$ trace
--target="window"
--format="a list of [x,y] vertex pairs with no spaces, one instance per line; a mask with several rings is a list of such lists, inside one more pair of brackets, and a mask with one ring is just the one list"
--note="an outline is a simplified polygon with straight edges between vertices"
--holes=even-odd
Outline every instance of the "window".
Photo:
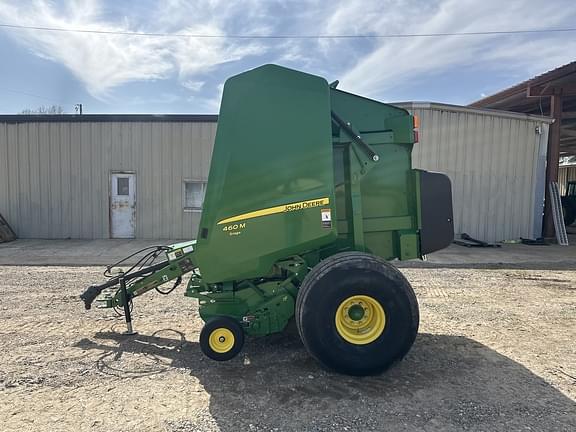
[[129,195],[129,178],[125,177],[118,177],[117,180],[117,195]]
[[201,210],[202,208],[203,201],[206,188],[206,182],[200,181],[184,181],[184,201],[183,206],[184,210]]

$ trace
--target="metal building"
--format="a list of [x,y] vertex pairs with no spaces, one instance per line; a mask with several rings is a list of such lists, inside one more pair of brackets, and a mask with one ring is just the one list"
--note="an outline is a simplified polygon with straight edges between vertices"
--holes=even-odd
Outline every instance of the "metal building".
[[196,237],[204,186],[207,179],[215,133],[217,116],[211,115],[84,115],[80,116],[62,115],[0,115],[0,212],[20,238],[77,238],[82,239],[117,238],[183,239]]
[[[204,189],[208,174],[216,127],[216,115],[50,115],[46,116],[0,115],[0,212],[21,238],[111,238],[186,239],[196,237]],[[479,239],[493,241],[522,237],[537,238],[541,232],[548,126],[551,119],[529,115],[429,103],[399,104],[420,116],[420,143],[414,146],[414,167],[447,173],[452,181],[456,233],[465,232]]]
[[[486,97],[471,104],[470,107],[495,109],[529,114],[548,115],[555,120],[550,127],[549,140],[547,150],[547,159],[546,184],[559,181],[559,156],[567,156],[576,155],[576,61],[564,65]],[[547,195],[544,222],[544,234],[548,237],[553,237],[555,232],[552,213],[551,200]],[[548,195],[548,187],[545,194]]]
[[420,117],[420,142],[413,147],[413,167],[446,173],[452,181],[455,232],[468,234],[483,241],[495,241],[520,238],[537,238],[541,236],[546,164],[546,152],[549,124],[553,121],[548,118],[522,114],[433,103],[412,103],[397,104]]

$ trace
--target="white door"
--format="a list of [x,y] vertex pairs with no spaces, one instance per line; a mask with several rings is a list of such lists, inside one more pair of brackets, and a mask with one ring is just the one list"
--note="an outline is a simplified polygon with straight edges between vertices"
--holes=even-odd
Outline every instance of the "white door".
[[111,238],[134,238],[135,234],[135,213],[136,209],[135,200],[135,174],[123,173],[111,173],[110,211],[111,233]]

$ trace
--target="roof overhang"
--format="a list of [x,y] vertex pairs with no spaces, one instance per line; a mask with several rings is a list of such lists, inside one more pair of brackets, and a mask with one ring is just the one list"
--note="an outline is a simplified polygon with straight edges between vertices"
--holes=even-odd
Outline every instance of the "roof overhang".
[[550,96],[561,96],[563,105],[561,120],[560,145],[560,156],[576,155],[576,61],[543,74],[470,104],[470,107],[495,109],[535,115],[546,115],[550,113]]

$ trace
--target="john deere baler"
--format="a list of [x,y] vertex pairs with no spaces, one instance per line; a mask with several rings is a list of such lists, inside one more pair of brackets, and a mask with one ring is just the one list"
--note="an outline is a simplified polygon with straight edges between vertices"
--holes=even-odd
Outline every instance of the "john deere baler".
[[[411,152],[418,135],[418,121],[405,110],[342,91],[319,77],[273,65],[266,65],[227,79],[224,89],[210,171],[197,240],[150,250],[136,267],[115,275],[105,284],[92,286],[81,296],[88,309],[96,297],[104,307],[122,308],[129,323],[132,298],[156,288],[175,279],[177,285],[185,274],[190,274],[184,295],[199,299],[199,312],[205,323],[199,341],[204,354],[215,360],[229,360],[241,351],[245,335],[259,336],[282,331],[293,317],[306,349],[324,366],[345,373],[359,375],[378,373],[407,353],[417,334],[419,317],[417,301],[409,282],[388,260],[416,259],[448,245],[453,237],[451,194],[449,178],[441,174],[411,169]],[[152,262],[164,255],[162,262]]]

